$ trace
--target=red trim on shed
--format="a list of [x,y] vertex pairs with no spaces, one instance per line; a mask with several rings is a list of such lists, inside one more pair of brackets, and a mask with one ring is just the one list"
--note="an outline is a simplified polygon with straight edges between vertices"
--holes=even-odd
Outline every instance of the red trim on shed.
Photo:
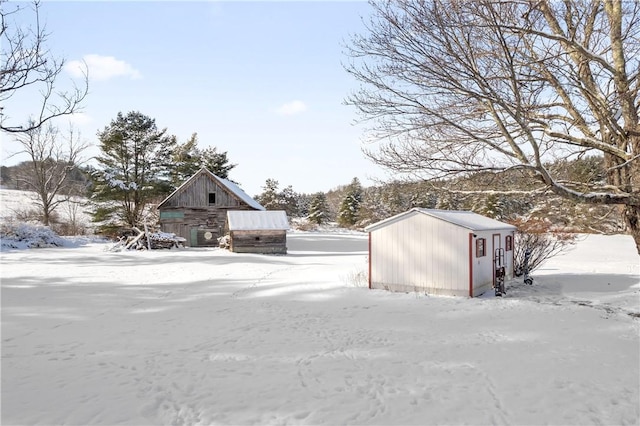
[[372,240],[372,236],[371,232],[369,232],[368,237],[368,258],[369,262],[368,269],[369,269],[368,274],[368,285],[370,290],[372,287],[372,278],[371,274],[372,270],[372,266],[371,249],[372,245],[371,240]]
[[469,297],[473,297],[473,237],[474,233],[469,233],[469,288]]

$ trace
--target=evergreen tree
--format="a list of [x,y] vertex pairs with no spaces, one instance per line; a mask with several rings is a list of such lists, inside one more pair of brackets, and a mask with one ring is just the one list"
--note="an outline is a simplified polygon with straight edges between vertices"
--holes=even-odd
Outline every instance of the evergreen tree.
[[255,197],[258,202],[267,210],[280,210],[278,200],[279,182],[274,179],[267,179],[264,186],[262,187],[263,191],[261,194]]
[[377,222],[391,216],[388,206],[384,203],[383,194],[384,186],[369,187],[365,190],[359,213],[359,223],[364,226]]
[[172,158],[173,166],[171,172],[171,182],[173,186],[177,188],[179,186],[187,179],[194,174],[200,169],[200,164],[198,160],[197,138],[197,134],[193,133],[191,137],[183,144],[177,144],[172,154]]
[[299,202],[298,202],[300,195],[294,191],[292,186],[291,184],[278,193],[278,198],[279,204],[281,209],[284,210],[289,217],[297,217],[299,213]]
[[254,198],[267,210],[284,210],[289,217],[297,217],[299,213],[299,197],[301,196],[294,191],[291,185],[288,186],[281,191],[279,189],[279,182],[274,179],[267,179],[263,187],[263,192]]
[[462,208],[459,198],[456,194],[449,192],[442,192],[439,196],[436,206],[437,209],[448,210],[457,210]]
[[221,178],[228,179],[229,172],[237,165],[235,164],[230,164],[229,161],[227,152],[218,152],[216,147],[211,146],[199,151],[200,156],[201,166],[205,168],[216,175]]
[[193,133],[189,140],[182,144],[178,144],[172,154],[173,166],[171,172],[171,182],[174,188],[177,187],[203,167],[219,177],[227,179],[230,172],[237,164],[230,164],[227,152],[218,152],[217,147],[208,147],[204,149],[198,148],[198,140],[197,133]]
[[155,120],[138,112],[129,112],[126,116],[121,113],[103,131],[98,133],[102,154],[96,158],[100,166],[94,175],[95,179],[94,201],[113,201],[110,211],[99,209],[95,214],[102,219],[116,219],[130,226],[136,226],[141,222],[146,208],[151,201],[166,194],[170,186],[170,158],[177,144],[175,136],[167,135],[166,129],[158,130]]
[[363,190],[358,178],[356,176],[347,188],[346,194],[340,206],[337,219],[338,224],[343,227],[349,227],[355,225],[358,220],[358,216],[362,202]]
[[307,217],[309,214],[309,212],[312,196],[307,194],[299,193],[298,192],[296,200],[296,207],[297,217]]
[[309,208],[309,213],[307,217],[310,221],[317,224],[321,224],[326,222],[329,211],[325,193],[319,192],[312,196],[312,199]]
[[480,204],[479,208],[471,209],[482,215],[499,220],[503,220],[506,219],[506,208],[504,200],[496,194],[490,193],[483,199],[485,200],[480,200]]
[[264,185],[262,194],[256,196],[255,198],[266,210],[283,210],[291,217],[296,217],[300,214],[299,203],[299,199],[301,195],[294,191],[292,186],[290,185],[281,191],[279,187],[280,183],[274,179],[267,179]]

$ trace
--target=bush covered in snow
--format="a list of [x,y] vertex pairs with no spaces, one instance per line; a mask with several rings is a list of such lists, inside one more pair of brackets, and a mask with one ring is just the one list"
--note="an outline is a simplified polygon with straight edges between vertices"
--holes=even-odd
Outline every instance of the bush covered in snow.
[[18,249],[51,247],[57,247],[65,245],[65,241],[57,234],[48,227],[23,223],[9,223],[0,225],[0,240],[2,248],[11,248]]

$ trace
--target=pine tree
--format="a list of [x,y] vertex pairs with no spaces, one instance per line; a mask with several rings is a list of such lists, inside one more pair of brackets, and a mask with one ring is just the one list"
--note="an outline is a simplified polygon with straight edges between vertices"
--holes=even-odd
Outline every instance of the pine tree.
[[267,210],[279,210],[278,194],[279,188],[279,182],[274,179],[267,179],[263,187],[262,186],[263,192],[254,198]]
[[208,147],[204,149],[198,148],[198,140],[197,133],[193,133],[189,140],[182,144],[178,144],[171,155],[173,166],[171,172],[171,182],[174,188],[177,187],[203,167],[219,177],[227,179],[230,172],[237,164],[230,164],[227,152],[218,152],[217,147]]
[[359,211],[362,203],[363,191],[362,187],[357,177],[355,177],[347,188],[346,194],[340,206],[337,218],[338,224],[343,227],[351,227],[357,223],[359,216]]
[[459,198],[456,194],[448,192],[442,192],[439,196],[436,206],[437,209],[448,210],[457,210],[462,208]]
[[204,167],[217,176],[221,178],[228,179],[229,172],[238,164],[230,164],[229,161],[227,152],[218,152],[216,147],[211,146],[199,151],[201,167]]
[[326,196],[323,192],[318,192],[312,196],[312,199],[309,208],[309,213],[307,217],[310,221],[317,224],[321,224],[326,222],[329,210],[327,203]]
[[[484,198],[486,199],[480,201],[480,207],[478,213],[479,213],[485,216],[499,220],[502,220],[506,218],[506,211],[505,204],[501,198],[496,194],[490,193]],[[473,209],[474,211],[477,209]]]
[[171,182],[174,187],[180,186],[184,181],[197,172],[200,168],[200,163],[198,160],[199,155],[197,147],[198,142],[196,133],[193,133],[190,139],[183,144],[177,144],[177,145],[172,154],[172,158],[173,166],[171,172]]
[[300,194],[296,193],[291,185],[288,186],[281,191],[279,189],[279,182],[274,179],[267,179],[263,187],[263,192],[255,197],[260,204],[268,210],[284,210],[289,217],[297,217],[299,214],[299,202]]
[[279,204],[281,209],[284,210],[289,217],[297,217],[299,214],[299,199],[300,195],[294,191],[292,186],[290,185],[278,193]]
[[116,219],[130,226],[136,226],[141,222],[147,206],[151,201],[166,193],[170,185],[171,155],[177,144],[175,136],[166,134],[166,129],[158,130],[155,120],[138,112],[129,112],[126,116],[121,113],[103,131],[98,133],[102,153],[97,159],[99,166],[94,174],[95,184],[93,198],[97,201],[114,201],[115,209],[107,214],[105,218]]

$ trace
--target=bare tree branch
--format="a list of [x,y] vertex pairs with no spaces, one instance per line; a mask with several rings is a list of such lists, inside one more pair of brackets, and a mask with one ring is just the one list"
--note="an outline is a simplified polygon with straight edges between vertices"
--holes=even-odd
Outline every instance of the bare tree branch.
[[88,148],[88,144],[82,141],[79,134],[70,126],[67,137],[61,138],[57,128],[49,125],[36,127],[27,132],[20,134],[17,139],[22,148],[19,152],[13,155],[24,154],[29,156],[30,160],[24,164],[17,176],[17,180],[30,190],[36,193],[38,197],[36,204],[42,212],[44,225],[48,226],[53,212],[64,199],[59,195],[71,195],[75,187],[69,178],[72,171],[82,163],[81,154]]
[[[609,0],[598,2],[571,0],[556,2],[545,0],[481,0],[470,2],[451,0],[383,0],[370,3],[374,13],[366,25],[366,34],[354,35],[345,50],[350,62],[344,68],[362,84],[345,102],[356,108],[362,121],[368,124],[368,142],[363,151],[374,161],[394,171],[430,179],[446,178],[481,171],[500,171],[519,166],[529,170],[552,192],[575,201],[598,204],[621,204],[626,206],[627,225],[640,251],[640,139],[639,112],[640,32],[640,3]],[[586,154],[604,156],[607,171],[606,185],[594,182],[578,186],[563,179],[546,166],[553,160],[580,158]]]
[[[64,59],[56,59],[46,45],[49,35],[40,21],[40,1],[34,1],[32,10],[34,23],[31,27],[23,28],[15,20],[17,14],[25,14],[30,11],[22,5],[11,3],[6,0],[0,0],[0,43],[2,47],[0,54],[0,114],[0,128],[3,132],[17,134],[30,132],[58,117],[70,115],[81,110],[81,105],[88,93],[88,72],[86,65],[83,71],[84,77],[78,86],[74,81],[70,90],[57,90],[65,63]],[[28,92],[34,97],[37,91],[41,99],[33,104],[38,105],[30,114],[29,119],[12,116],[9,100],[23,95]]]

